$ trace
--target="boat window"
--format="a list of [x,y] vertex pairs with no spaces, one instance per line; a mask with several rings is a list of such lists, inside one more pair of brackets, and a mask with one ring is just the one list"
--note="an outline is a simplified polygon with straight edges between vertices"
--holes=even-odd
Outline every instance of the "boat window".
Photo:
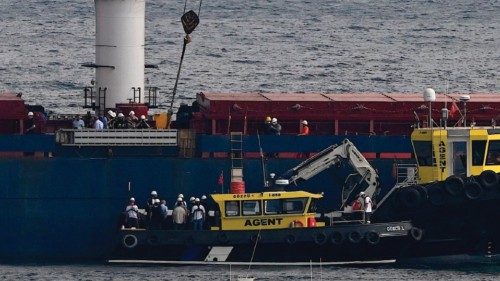
[[[472,165],[475,166],[482,166],[483,164],[485,154],[486,146],[486,141],[472,141]],[[488,163],[492,163],[488,157],[486,165],[487,164],[488,166]]]
[[493,141],[489,141],[486,166],[487,165],[500,165],[500,141],[496,140],[491,140]]
[[281,206],[282,206],[281,201],[282,200],[276,199],[274,200],[266,200],[264,201],[265,209],[265,214],[280,214],[282,209]]
[[467,168],[467,143],[463,141],[456,141],[452,143],[453,161],[453,175],[457,175],[466,174]]
[[314,198],[311,198],[310,204],[309,207],[308,213],[315,213],[317,210],[317,206],[318,200]]
[[420,166],[433,166],[432,147],[432,142],[430,141],[413,141],[413,146],[414,146],[417,159],[419,167]]
[[240,213],[239,208],[239,201],[226,201],[225,204],[225,210],[226,216],[230,217],[233,216],[239,216]]
[[242,204],[242,213],[244,216],[255,215],[259,215],[261,214],[260,201],[254,200],[252,201],[243,201]]
[[289,214],[303,213],[306,204],[307,198],[296,198],[292,199],[284,199],[283,202],[283,212]]

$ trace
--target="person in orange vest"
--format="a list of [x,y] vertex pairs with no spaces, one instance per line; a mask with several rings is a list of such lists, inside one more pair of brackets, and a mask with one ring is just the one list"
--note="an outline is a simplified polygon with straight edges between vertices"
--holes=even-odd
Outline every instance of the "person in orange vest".
[[309,129],[307,120],[304,120],[301,122],[302,126],[300,130],[299,136],[306,136],[310,134],[310,129]]
[[[310,134],[310,130],[309,129],[307,120],[303,120],[302,122],[301,120],[301,125],[302,125],[300,129],[300,134],[299,132],[298,136],[306,136]],[[307,153],[301,152],[297,154],[297,158],[307,158],[309,157],[309,153]]]

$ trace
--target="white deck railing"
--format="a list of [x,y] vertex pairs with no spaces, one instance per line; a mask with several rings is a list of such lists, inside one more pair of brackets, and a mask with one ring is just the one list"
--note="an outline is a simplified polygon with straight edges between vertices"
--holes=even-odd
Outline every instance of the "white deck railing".
[[178,140],[177,130],[170,129],[166,130],[156,129],[116,129],[106,130],[84,129],[80,130],[76,129],[63,129],[56,132],[56,139],[57,143],[67,146],[177,146]]

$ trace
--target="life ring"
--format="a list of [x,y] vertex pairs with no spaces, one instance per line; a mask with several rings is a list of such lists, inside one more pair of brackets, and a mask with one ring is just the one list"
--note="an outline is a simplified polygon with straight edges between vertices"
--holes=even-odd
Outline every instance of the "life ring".
[[327,235],[323,232],[320,232],[315,234],[314,239],[315,244],[320,245],[321,245],[325,244],[328,239]]
[[412,238],[416,241],[420,241],[423,237],[423,230],[419,228],[415,227],[414,227],[410,229],[410,234]]
[[499,180],[497,174],[494,172],[490,170],[484,170],[479,176],[479,181],[481,184],[481,186],[487,189],[491,188],[497,185]]
[[148,244],[149,244],[154,246],[159,244],[159,238],[155,235],[150,236],[147,240]]
[[336,245],[341,245],[343,242],[345,238],[343,234],[341,232],[335,231],[334,231],[331,236],[331,242]]
[[446,200],[446,196],[444,190],[440,187],[442,186],[436,185],[438,186],[429,187],[427,191],[428,197],[429,197],[429,201],[432,205],[436,206],[440,206],[444,205]]
[[368,244],[373,245],[377,245],[380,241],[380,237],[378,233],[374,231],[370,231],[365,234],[365,238],[368,243]]
[[229,239],[226,233],[219,233],[217,236],[218,241],[225,244],[226,243],[230,240]]
[[362,238],[361,234],[357,231],[353,231],[348,234],[348,238],[351,243],[355,244],[359,243],[362,239]]
[[288,234],[285,238],[286,243],[290,245],[291,245],[295,244],[297,239],[296,240],[296,236],[292,234]]
[[464,193],[466,197],[467,198],[471,200],[475,200],[479,198],[481,196],[482,192],[482,186],[475,182],[469,182],[465,184],[464,189]]
[[453,196],[456,196],[460,195],[462,191],[464,186],[464,182],[462,178],[454,175],[453,175],[449,177],[444,181],[444,188],[446,192]]
[[123,236],[122,241],[123,246],[128,249],[132,249],[136,247],[138,244],[138,240],[136,236],[132,234],[127,234]]
[[414,209],[420,207],[422,203],[422,198],[421,194],[417,189],[416,187],[412,186],[401,189],[398,195],[399,201],[403,207],[410,209]]

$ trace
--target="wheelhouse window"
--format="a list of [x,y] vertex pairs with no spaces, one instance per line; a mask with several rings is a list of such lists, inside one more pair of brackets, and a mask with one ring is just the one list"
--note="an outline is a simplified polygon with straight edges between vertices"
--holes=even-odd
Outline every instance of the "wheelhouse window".
[[294,199],[284,199],[283,202],[283,212],[287,214],[292,214],[303,213],[307,200],[307,198],[296,198]]
[[239,216],[240,214],[240,210],[239,201],[229,201],[225,202],[225,212],[227,217]]
[[265,209],[265,214],[280,214],[282,210],[282,206],[281,201],[280,199],[276,199],[272,200],[265,200],[264,203]]
[[433,151],[432,146],[432,142],[430,141],[413,141],[413,144],[415,151],[416,156],[418,163],[419,166],[434,166],[432,158],[433,160],[432,153]]
[[259,215],[261,214],[260,201],[256,200],[251,200],[253,201],[243,201],[242,204],[242,213],[244,216]]
[[[486,146],[486,141],[472,141],[472,165],[475,166],[482,166],[483,164],[485,154]],[[488,158],[486,164],[488,165],[492,165],[489,163],[493,163],[492,159]]]
[[496,140],[491,140],[493,141],[489,141],[487,156],[486,165],[500,165],[500,141]]

